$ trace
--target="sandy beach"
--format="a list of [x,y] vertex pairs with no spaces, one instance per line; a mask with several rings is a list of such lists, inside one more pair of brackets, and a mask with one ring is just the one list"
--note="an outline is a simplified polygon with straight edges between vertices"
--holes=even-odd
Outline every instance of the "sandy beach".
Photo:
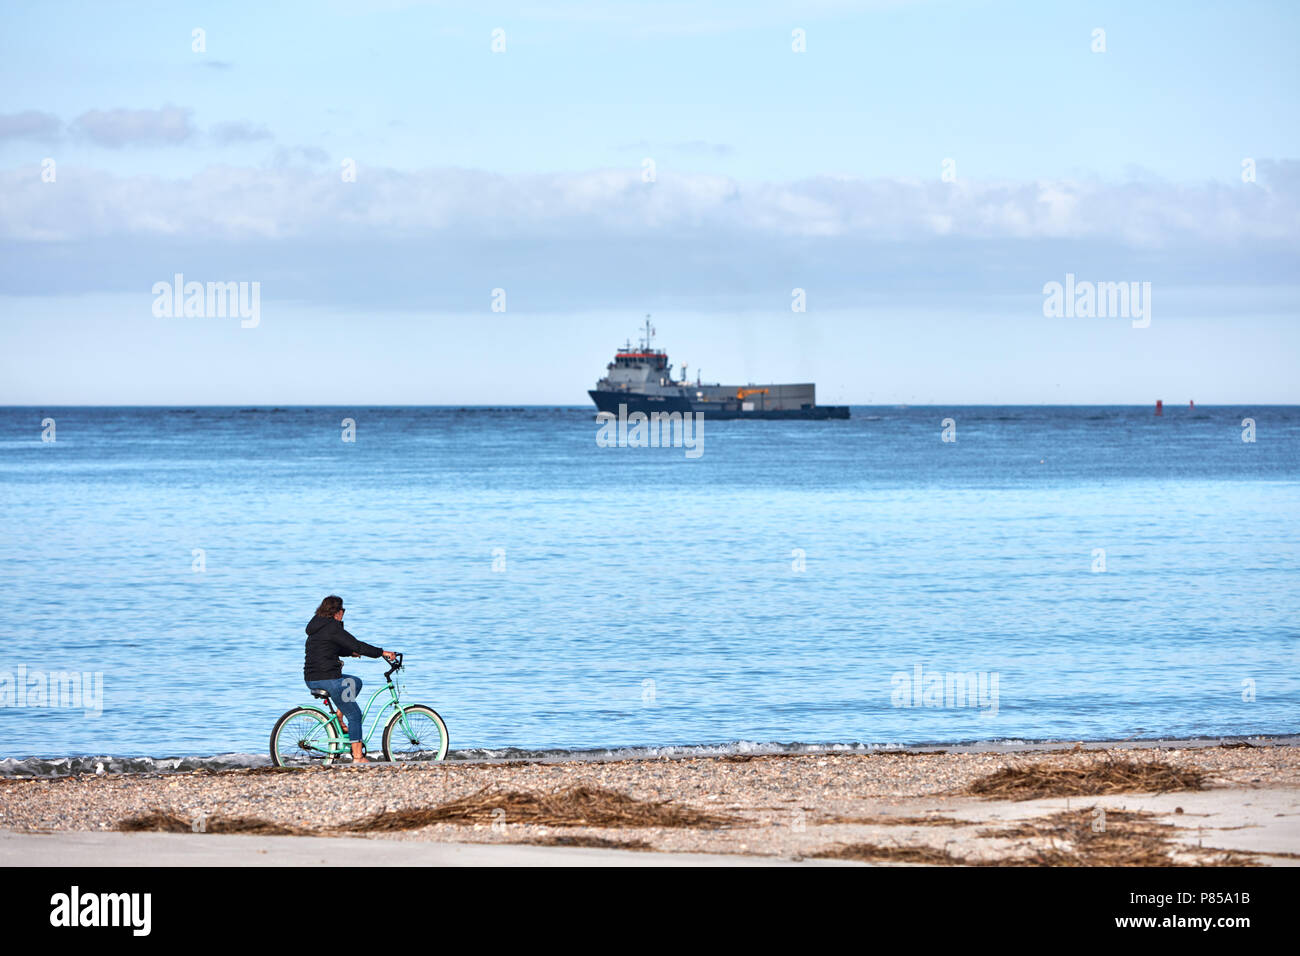
[[0,781],[0,864],[325,864],[334,853],[356,852],[364,839],[368,856],[391,854],[394,862],[461,864],[648,863],[652,853],[656,862],[729,862],[723,855],[767,863],[812,862],[956,865],[1295,865],[1300,859],[1300,748],[1291,744],[1217,746],[1122,746],[1013,752],[817,754],[594,761],[345,766],[326,769],[92,775]]

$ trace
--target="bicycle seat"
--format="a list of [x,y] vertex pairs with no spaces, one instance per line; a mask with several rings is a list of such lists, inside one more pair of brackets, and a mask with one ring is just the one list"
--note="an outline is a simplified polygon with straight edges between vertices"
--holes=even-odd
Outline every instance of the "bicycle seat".
[[312,689],[311,694],[313,697],[323,699],[328,699],[329,695],[328,691],[321,689]]

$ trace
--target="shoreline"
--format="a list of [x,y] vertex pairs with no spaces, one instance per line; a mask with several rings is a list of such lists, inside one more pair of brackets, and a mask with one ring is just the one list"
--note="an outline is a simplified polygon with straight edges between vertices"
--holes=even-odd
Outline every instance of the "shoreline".
[[[1049,753],[1075,749],[1098,751],[1118,749],[1187,749],[1242,746],[1255,747],[1300,746],[1300,734],[1246,734],[1179,738],[1175,737],[1126,738],[1118,740],[1091,740],[1067,739],[936,742],[900,746],[873,744],[828,743],[818,744],[738,741],[722,744],[606,747],[577,750],[508,748],[468,748],[450,751],[444,763],[452,765],[502,764],[524,762],[547,763],[606,763],[630,760],[678,760],[720,758],[735,756],[801,756],[954,753],[984,754]],[[185,773],[204,769],[218,771],[269,767],[269,756],[258,753],[229,752],[202,756],[161,756],[94,754],[51,756],[0,757],[0,779],[41,779],[98,772],[120,774],[145,773]],[[43,766],[52,772],[43,775],[19,771]]]
[[[77,859],[100,865],[130,865],[131,851],[159,833],[118,832],[124,825],[161,831],[213,864],[276,861],[241,857],[293,839],[365,841],[375,851],[397,844],[549,846],[558,852],[579,848],[644,853],[737,855],[775,861],[814,860],[945,865],[1297,865],[1300,861],[1300,746],[1293,744],[1242,745],[1237,742],[1160,747],[1123,742],[1112,745],[992,752],[813,753],[607,760],[455,762],[279,770],[274,768],[2,779],[0,791],[0,863],[13,865],[42,845],[56,858],[69,846],[82,846]],[[1040,770],[1077,777],[1095,793],[979,791],[1008,773]],[[1105,776],[1133,766],[1162,768],[1162,776],[1126,789]],[[114,834],[88,842],[74,835]],[[233,850],[216,853],[213,837]],[[520,862],[505,852],[499,862]]]

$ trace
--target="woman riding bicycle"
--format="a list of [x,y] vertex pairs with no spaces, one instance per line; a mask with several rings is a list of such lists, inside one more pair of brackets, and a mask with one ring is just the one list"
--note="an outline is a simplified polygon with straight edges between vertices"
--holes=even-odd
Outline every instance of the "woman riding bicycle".
[[363,683],[358,677],[342,674],[341,656],[361,656],[393,660],[396,652],[383,650],[358,640],[341,626],[344,613],[342,598],[330,594],[323,600],[305,629],[308,636],[305,645],[304,679],[309,689],[326,691],[340,712],[340,717],[347,723],[342,729],[348,733],[354,763],[369,763],[363,752],[362,712],[356,701]]

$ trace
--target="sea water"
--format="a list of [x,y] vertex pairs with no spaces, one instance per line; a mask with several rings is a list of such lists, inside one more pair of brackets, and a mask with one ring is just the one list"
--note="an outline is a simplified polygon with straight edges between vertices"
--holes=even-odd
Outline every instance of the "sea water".
[[[706,421],[698,458],[677,447],[602,447],[592,408],[0,408],[0,549],[5,653],[0,665],[0,758],[112,756],[264,755],[275,718],[308,697],[302,682],[303,627],[324,595],[343,596],[348,629],[362,640],[406,653],[405,697],[436,707],[449,724],[453,754],[819,745],[890,746],[969,741],[1110,739],[1294,733],[1300,723],[1300,408],[1257,406],[1188,408],[953,407],[853,407],[850,421]],[[369,691],[381,686],[383,667],[367,660],[346,662]]]

